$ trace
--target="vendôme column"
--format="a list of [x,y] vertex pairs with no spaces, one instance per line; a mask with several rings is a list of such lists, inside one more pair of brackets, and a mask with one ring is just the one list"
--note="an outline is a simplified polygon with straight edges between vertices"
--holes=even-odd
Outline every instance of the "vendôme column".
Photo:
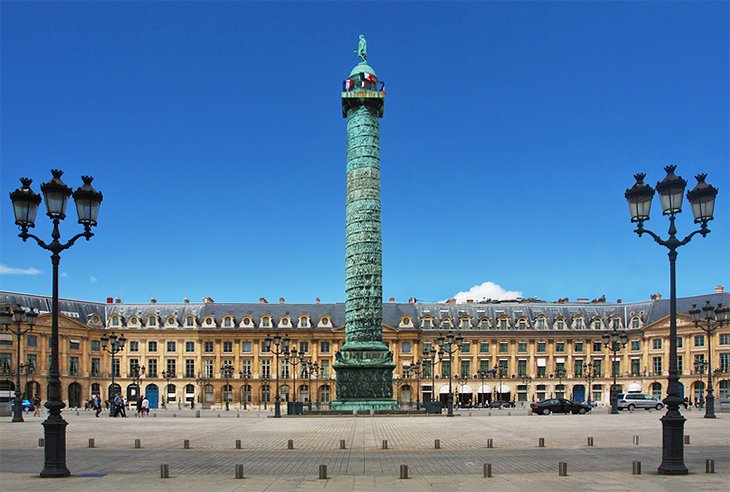
[[382,323],[382,248],[380,192],[380,141],[379,120],[383,114],[385,91],[378,87],[378,80],[374,70],[367,63],[367,48],[364,36],[360,35],[357,53],[361,60],[343,83],[342,102],[343,117],[347,119],[346,259],[345,272],[346,304],[346,342],[337,354],[333,367],[336,372],[336,398],[331,407],[336,410],[392,410],[398,407],[393,397],[392,374],[394,366],[392,354],[383,342]]

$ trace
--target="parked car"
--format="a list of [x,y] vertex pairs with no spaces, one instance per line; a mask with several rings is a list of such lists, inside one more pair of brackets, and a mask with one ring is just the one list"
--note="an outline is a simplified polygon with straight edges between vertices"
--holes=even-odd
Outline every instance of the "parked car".
[[[35,408],[32,402],[26,399],[25,398],[22,402],[22,409],[27,412],[33,411],[36,409]],[[11,400],[11,409],[14,410],[15,400]]]
[[548,399],[533,403],[530,406],[533,412],[542,415],[548,415],[552,413],[563,413],[584,414],[590,412],[592,408],[589,404],[583,403],[561,398],[556,398],[554,399]]
[[512,402],[504,400],[494,400],[489,404],[489,408],[499,408],[497,409],[515,407],[515,404]]
[[622,410],[627,409],[632,411],[636,408],[653,409],[661,410],[664,406],[661,400],[653,396],[641,393],[623,393],[617,395],[617,406],[618,410]]

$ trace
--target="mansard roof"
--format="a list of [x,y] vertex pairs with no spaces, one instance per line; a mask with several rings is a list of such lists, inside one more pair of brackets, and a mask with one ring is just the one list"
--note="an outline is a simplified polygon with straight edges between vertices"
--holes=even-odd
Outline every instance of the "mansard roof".
[[[411,317],[415,329],[421,328],[423,317],[431,317],[438,323],[448,317],[456,324],[460,318],[468,317],[474,327],[482,317],[489,319],[493,327],[499,318],[507,317],[512,325],[523,316],[531,321],[543,315],[551,325],[558,318],[564,318],[569,322],[580,316],[588,322],[596,318],[602,319],[606,325],[611,318],[618,316],[626,327],[633,316],[639,316],[644,324],[651,324],[669,315],[669,298],[627,303],[550,303],[546,302],[483,304],[425,303],[383,303],[383,324],[396,328],[404,316]],[[156,303],[112,304],[66,299],[59,299],[59,307],[62,314],[86,323],[90,315],[96,314],[108,324],[111,316],[116,313],[127,319],[135,315],[145,321],[149,315],[156,314],[163,322],[172,315],[181,323],[187,315],[193,314],[199,323],[207,317],[213,316],[218,326],[225,315],[233,315],[237,325],[243,317],[250,316],[254,321],[254,326],[258,326],[261,317],[268,314],[272,317],[274,329],[282,317],[288,316],[295,320],[303,315],[309,316],[314,325],[324,316],[330,317],[332,328],[342,328],[345,323],[345,303],[315,304],[221,303]],[[17,305],[36,309],[41,313],[51,313],[51,297],[0,291],[0,304]],[[677,313],[687,313],[693,304],[702,305],[708,300],[714,305],[721,303],[730,306],[730,293],[716,293],[677,299]]]

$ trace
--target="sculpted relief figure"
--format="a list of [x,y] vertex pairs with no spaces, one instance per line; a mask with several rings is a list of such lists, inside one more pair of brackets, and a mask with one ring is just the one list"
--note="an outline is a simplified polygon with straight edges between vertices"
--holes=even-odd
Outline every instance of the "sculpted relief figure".
[[363,62],[365,62],[367,57],[367,43],[365,39],[364,35],[360,34],[359,37],[358,48],[356,52],[357,55],[361,58]]

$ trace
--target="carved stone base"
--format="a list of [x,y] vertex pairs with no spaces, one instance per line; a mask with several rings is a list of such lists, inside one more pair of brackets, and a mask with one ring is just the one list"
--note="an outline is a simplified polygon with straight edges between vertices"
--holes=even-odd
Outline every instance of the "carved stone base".
[[336,375],[336,399],[332,403],[332,410],[397,410],[397,403],[393,396],[392,372],[395,367],[391,352],[386,350],[342,350],[336,354],[336,361],[333,365]]

